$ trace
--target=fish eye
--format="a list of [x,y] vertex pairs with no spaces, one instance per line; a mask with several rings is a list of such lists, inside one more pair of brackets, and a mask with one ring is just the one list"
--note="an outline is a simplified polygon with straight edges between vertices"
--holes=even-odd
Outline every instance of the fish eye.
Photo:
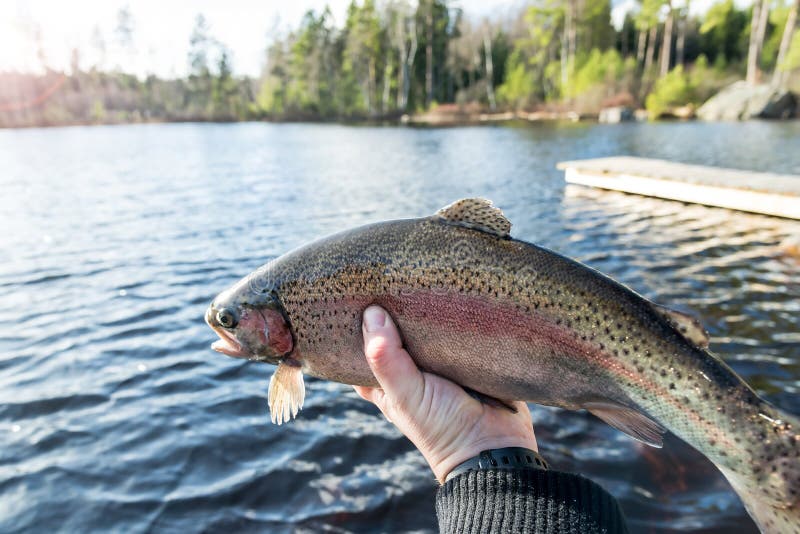
[[231,310],[224,308],[217,313],[217,320],[220,325],[226,328],[234,328],[238,322],[235,315]]

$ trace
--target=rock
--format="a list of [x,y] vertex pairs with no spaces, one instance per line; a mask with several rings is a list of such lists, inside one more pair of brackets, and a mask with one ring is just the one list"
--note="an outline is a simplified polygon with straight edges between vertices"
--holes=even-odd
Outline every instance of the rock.
[[788,119],[794,117],[797,111],[798,103],[797,97],[791,91],[785,90],[775,94],[775,97],[770,100],[761,112],[759,118],[776,119]]
[[634,113],[631,108],[623,106],[616,106],[614,107],[607,107],[600,110],[599,117],[599,122],[602,123],[612,124],[634,120]]
[[704,120],[745,120],[754,118],[775,119],[785,119],[794,116],[797,109],[797,97],[789,91],[768,85],[751,85],[744,81],[739,81],[725,88],[702,105],[697,111],[697,116]]
[[677,119],[686,120],[695,118],[696,111],[694,106],[690,104],[682,106],[671,109],[670,114]]

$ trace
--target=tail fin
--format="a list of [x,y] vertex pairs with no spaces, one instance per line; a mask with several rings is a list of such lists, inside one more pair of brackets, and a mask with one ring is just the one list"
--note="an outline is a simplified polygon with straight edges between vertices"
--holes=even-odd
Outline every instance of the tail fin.
[[730,468],[720,467],[722,471],[744,503],[746,509],[763,533],[776,534],[800,534],[800,421],[793,417],[780,412],[772,408],[770,417],[763,416],[768,424],[768,430],[758,435],[758,441],[751,445],[755,450],[751,453],[748,465],[741,469],[734,470]]
[[746,505],[746,509],[758,526],[761,531],[766,534],[800,534],[800,511],[797,506],[786,508],[777,508],[753,502]]

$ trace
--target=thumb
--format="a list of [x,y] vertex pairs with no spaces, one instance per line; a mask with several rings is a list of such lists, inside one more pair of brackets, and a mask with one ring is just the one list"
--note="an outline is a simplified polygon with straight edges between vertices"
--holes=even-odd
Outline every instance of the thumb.
[[418,390],[423,380],[422,374],[407,352],[402,346],[400,335],[393,321],[386,311],[377,306],[371,306],[364,311],[362,327],[364,342],[364,351],[370,367],[377,380],[388,397],[403,401],[411,394]]

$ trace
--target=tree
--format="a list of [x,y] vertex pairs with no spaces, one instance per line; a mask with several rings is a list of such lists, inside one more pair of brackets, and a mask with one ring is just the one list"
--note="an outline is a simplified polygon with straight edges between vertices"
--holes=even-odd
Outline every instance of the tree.
[[[130,6],[126,5],[117,12],[117,20],[114,32],[116,43],[122,55],[125,56],[129,66],[133,61],[135,54],[134,38],[135,22],[131,11]],[[122,71],[122,66],[118,64],[117,69]]]
[[662,4],[662,0],[642,0],[641,6],[636,18],[637,26],[641,32],[646,32],[647,36],[646,43],[646,51],[644,55],[644,71],[646,72],[650,70],[654,60],[658,26],[658,17]]
[[751,20],[746,79],[749,84],[754,84],[758,83],[760,77],[759,60],[764,41],[769,13],[769,0],[754,0]]
[[377,73],[381,50],[381,29],[373,0],[365,0],[363,5],[360,9],[354,1],[350,3],[346,25],[346,32],[347,36],[345,50],[346,59],[356,78],[361,88],[362,96],[368,114],[374,114],[375,110],[377,82]]
[[266,63],[256,103],[259,112],[280,116],[285,113],[287,104],[287,90],[289,83],[289,59],[284,41],[277,40],[268,47]]
[[711,62],[718,62],[720,57],[726,62],[733,62],[738,61],[744,57],[744,51],[742,47],[742,38],[747,25],[747,18],[744,12],[737,10],[732,0],[723,0],[712,5],[707,12],[704,20],[699,30],[703,41],[701,48],[702,53],[706,55]]
[[71,52],[70,61],[70,72],[73,77],[76,77],[80,72],[80,51],[77,47],[73,47]]
[[285,68],[282,100],[283,112],[296,114],[328,117],[338,108],[343,115],[362,110],[357,94],[358,89],[353,78],[353,66],[348,60],[340,65],[337,57],[341,58],[346,45],[347,35],[343,34],[341,40],[335,39],[331,21],[332,15],[328,8],[318,15],[312,10],[307,11],[298,30],[290,35],[285,44],[285,57],[282,61]]
[[667,0],[664,4],[666,8],[666,18],[664,28],[663,40],[661,50],[660,70],[659,75],[662,77],[668,73],[670,68],[674,14],[671,0]]
[[236,118],[241,110],[238,108],[236,100],[237,86],[232,74],[233,73],[229,50],[224,46],[220,44],[218,57],[216,67],[216,75],[212,81],[212,87],[211,100],[213,108],[213,114],[215,118],[222,118],[229,120]]
[[[424,5],[425,15],[426,45],[425,46],[426,55],[425,86],[426,98],[425,102],[428,109],[431,105],[433,100],[433,60],[434,30],[434,4],[433,0],[427,0]],[[420,8],[423,8],[423,4],[421,1]]]
[[195,19],[195,24],[190,37],[190,48],[188,54],[188,59],[190,74],[197,77],[208,77],[210,72],[209,67],[209,51],[214,42],[210,34],[210,30],[207,22],[203,14],[198,14]]
[[800,9],[800,0],[795,0],[790,9],[784,28],[772,82],[776,86],[784,88],[788,81],[788,73],[790,69],[787,68],[786,61],[795,33],[798,9]]
[[188,85],[190,98],[187,106],[191,114],[198,114],[202,115],[213,112],[211,71],[209,65],[209,58],[212,48],[215,44],[215,40],[211,37],[209,26],[203,14],[198,14],[195,19],[195,23],[190,38],[190,46],[187,59],[189,68]]
[[496,106],[496,102],[494,92],[494,85],[493,81],[494,77],[494,73],[492,57],[492,41],[488,22],[484,22],[484,46],[485,66],[487,90],[487,96],[491,111],[495,110]]
[[416,18],[408,3],[404,1],[389,5],[391,15],[388,19],[390,23],[388,29],[390,41],[397,52],[399,65],[398,75],[397,108],[404,112],[407,108],[411,83],[412,72],[417,50],[417,35]]
[[[622,28],[617,31],[610,22],[611,0],[534,0],[514,18],[475,23],[445,0],[352,0],[344,25],[336,27],[329,9],[306,12],[293,31],[275,32],[267,48],[265,66],[258,82],[234,74],[232,52],[214,38],[205,17],[198,14],[191,34],[186,78],[166,80],[151,75],[142,80],[116,66],[113,73],[104,72],[106,43],[99,28],[93,28],[89,61],[95,62],[91,72],[80,72],[78,51],[64,74],[48,69],[40,33],[31,33],[30,42],[36,43],[45,76],[22,79],[0,73],[0,102],[12,102],[13,115],[0,115],[2,124],[52,124],[149,120],[232,120],[250,116],[289,119],[360,118],[419,109],[437,102],[482,105],[488,109],[546,107],[593,113],[612,102],[638,105],[644,100],[653,111],[688,103],[699,103],[748,66],[749,79],[759,79],[758,70],[774,70],[773,83],[786,86],[791,69],[800,67],[800,32],[796,31],[798,0],[757,0],[751,10],[738,9],[732,0],[717,0],[703,17],[690,17],[688,0],[642,0],[626,14]],[[116,52],[133,52],[134,22],[129,7],[119,11],[116,26],[108,36]],[[18,103],[44,93],[43,103],[20,110]],[[120,61],[128,69],[134,63]]]
[[684,5],[678,11],[678,33],[676,43],[676,65],[684,66],[685,62],[685,46],[690,7],[690,0],[685,0]]
[[574,59],[577,48],[577,24],[575,20],[577,13],[577,4],[576,0],[564,0],[564,29],[562,30],[560,63],[561,67],[561,86],[566,87],[569,82],[569,76],[570,72],[574,67]]
[[779,65],[779,68],[787,73],[787,74],[796,69],[800,68],[800,32],[795,31],[788,51],[783,63]]
[[526,68],[526,63],[521,49],[517,48],[509,55],[506,68],[506,78],[504,82],[498,89],[498,95],[501,101],[516,108],[520,108],[525,107],[536,93],[536,87],[534,77],[531,71]]
[[559,0],[546,0],[540,5],[529,7],[525,15],[525,19],[529,26],[528,36],[519,40],[520,46],[525,50],[528,57],[528,65],[533,69],[533,78],[541,88],[536,95],[541,100],[551,100],[559,97],[564,86],[562,82],[565,69],[569,69],[569,57],[558,54],[566,52],[563,47],[563,34],[565,30],[565,20],[566,14],[563,3]]

